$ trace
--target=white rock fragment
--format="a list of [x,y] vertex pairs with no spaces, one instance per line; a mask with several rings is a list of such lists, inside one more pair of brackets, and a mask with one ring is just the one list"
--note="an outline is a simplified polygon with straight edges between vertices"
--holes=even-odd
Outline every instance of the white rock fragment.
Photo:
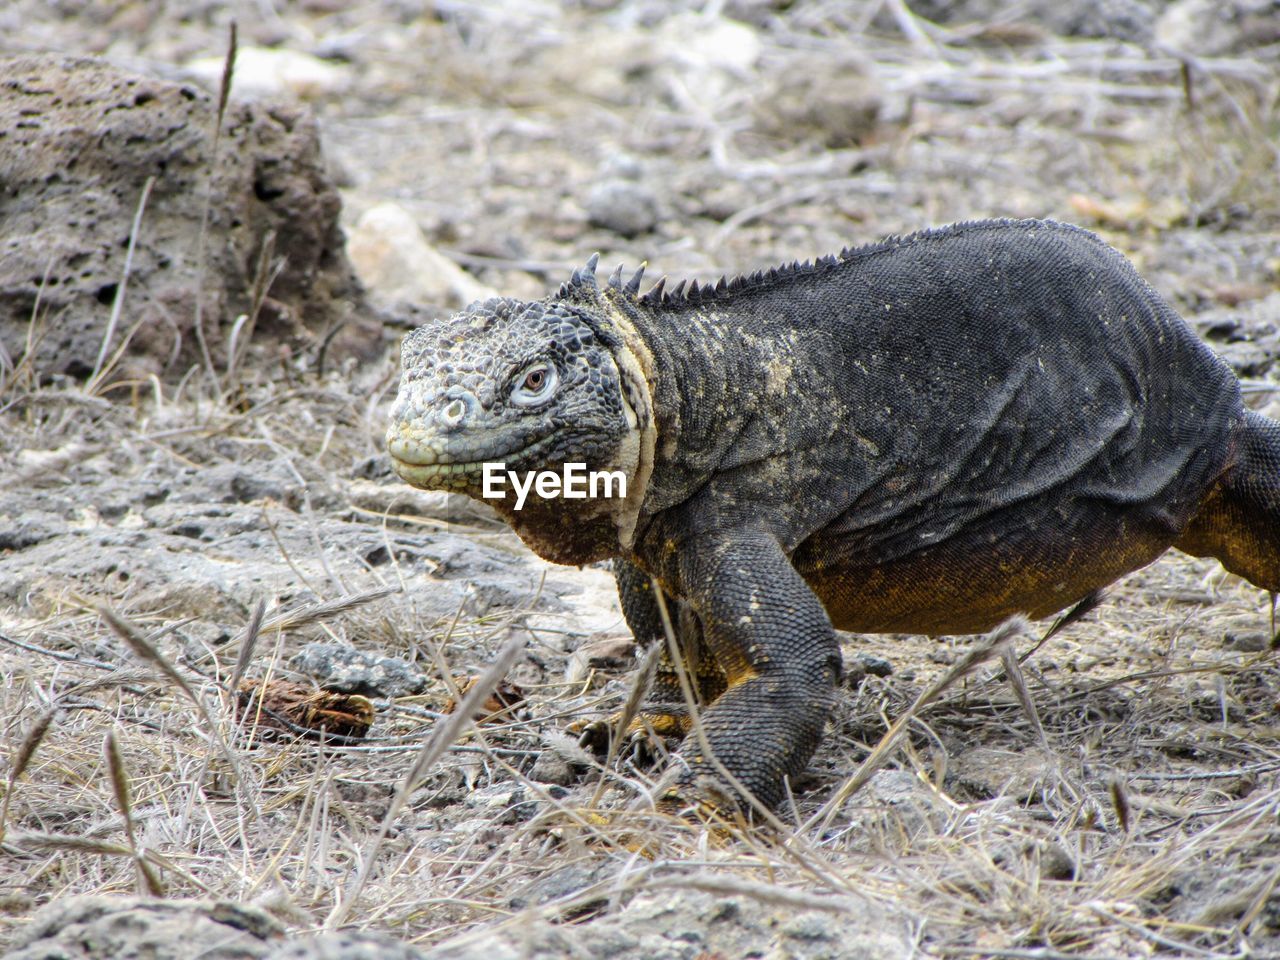
[[363,214],[348,238],[347,252],[361,281],[374,298],[386,302],[426,303],[463,306],[477,300],[498,295],[495,291],[479,282],[430,245],[413,216],[398,204],[389,202],[375,205]]
[[74,465],[84,463],[103,452],[100,447],[77,441],[49,450],[28,448],[19,451],[16,456],[19,480],[25,482],[47,474],[63,474]]
[[658,45],[684,82],[684,86],[689,96],[709,107],[714,105],[750,77],[764,47],[758,30],[750,25],[724,17],[689,13],[683,13],[666,18],[655,31]]
[[629,632],[622,618],[615,580],[611,572],[593,567],[586,567],[581,569],[556,567],[546,578],[544,589],[554,594],[565,609],[553,612],[531,611],[525,616],[525,624],[534,631],[541,628],[564,635],[566,630],[583,638],[595,635],[613,635]]
[[[352,84],[352,73],[350,67],[325,61],[302,52],[278,48],[247,47],[238,49],[232,79],[232,97],[251,98],[291,95],[301,99],[308,99],[345,92]],[[210,89],[218,90],[223,73],[226,58],[219,56],[195,59],[183,67],[195,80]]]
[[764,46],[757,29],[745,23],[724,17],[693,13],[680,13],[663,20],[658,32],[660,37],[666,44],[665,48],[673,58],[699,70],[710,71],[723,71],[738,79],[748,75],[761,55]]

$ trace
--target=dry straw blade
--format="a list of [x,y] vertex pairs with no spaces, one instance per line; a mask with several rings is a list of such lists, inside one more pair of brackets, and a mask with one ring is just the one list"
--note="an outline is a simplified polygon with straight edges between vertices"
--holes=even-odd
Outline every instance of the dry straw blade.
[[228,688],[234,695],[246,673],[262,629],[266,605],[265,601],[261,600],[256,604],[250,619],[240,640],[237,656],[229,683]]
[[144,853],[138,844],[133,812],[133,804],[128,774],[114,729],[109,729],[104,739],[103,749],[109,777],[117,807],[121,813],[129,849],[133,857],[138,876],[139,887],[150,896],[164,896],[164,888],[157,873],[144,858]]
[[359,899],[377,861],[380,848],[423,775],[474,722],[475,713],[513,666],[523,649],[521,638],[513,637],[501,649],[493,662],[480,676],[459,703],[457,710],[438,725],[434,733],[423,745],[402,780],[400,786],[385,815],[378,833],[367,845],[361,857],[359,872],[325,923],[326,929],[334,929],[342,925]]
[[23,775],[48,731],[55,716],[55,710],[46,710],[32,725],[15,752],[6,786],[3,802],[0,806],[0,841],[3,841],[7,825],[11,800],[17,780]]
[[289,631],[309,624],[323,622],[362,605],[402,592],[402,587],[392,586],[344,596],[307,606],[297,610],[286,611],[274,614],[261,623],[260,630],[264,632],[274,630]]
[[859,767],[805,825],[805,830],[817,824],[824,831],[844,803],[861,789],[884,764],[897,746],[908,726],[922,711],[956,683],[973,672],[977,667],[1000,651],[1002,647],[1030,631],[1028,621],[1023,616],[1016,616],[1007,620],[974,644],[956,664],[922,693],[900,717],[892,723],[870,754]]
[[203,700],[187,680],[169,660],[131,623],[117,614],[109,606],[101,605],[96,609],[99,614],[125,642],[137,657],[151,664],[182,691],[189,698],[200,714],[210,735],[215,739],[229,764],[231,773],[239,777],[239,762],[223,736],[221,728],[216,722]]

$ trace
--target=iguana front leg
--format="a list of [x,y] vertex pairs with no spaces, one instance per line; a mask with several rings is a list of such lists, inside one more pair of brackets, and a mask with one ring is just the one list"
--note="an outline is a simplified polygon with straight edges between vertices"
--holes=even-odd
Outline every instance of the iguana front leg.
[[775,807],[784,797],[784,778],[800,773],[817,748],[833,704],[841,662],[834,631],[824,608],[793,567],[775,537],[759,531],[738,531],[718,539],[699,538],[678,556],[678,590],[700,618],[706,644],[726,674],[727,689],[700,717],[701,737],[696,730],[687,737],[677,757],[673,788],[662,798],[668,805],[699,797],[717,803],[721,794],[742,806],[742,798],[721,773],[718,766],[766,806]]

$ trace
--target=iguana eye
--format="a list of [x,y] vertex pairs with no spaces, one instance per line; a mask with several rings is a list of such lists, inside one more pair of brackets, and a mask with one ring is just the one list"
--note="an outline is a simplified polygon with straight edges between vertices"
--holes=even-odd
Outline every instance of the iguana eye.
[[525,369],[519,377],[517,384],[511,393],[511,400],[518,405],[530,406],[538,404],[548,399],[558,386],[558,375],[554,366],[543,362]]

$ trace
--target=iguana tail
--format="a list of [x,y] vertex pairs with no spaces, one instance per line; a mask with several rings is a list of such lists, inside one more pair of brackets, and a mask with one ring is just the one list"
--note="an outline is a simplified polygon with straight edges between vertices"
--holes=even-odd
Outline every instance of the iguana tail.
[[1215,557],[1230,571],[1273,593],[1280,592],[1280,422],[1246,409],[1235,436],[1236,449],[1232,465],[1207,495],[1201,508],[1174,546],[1193,555]]

